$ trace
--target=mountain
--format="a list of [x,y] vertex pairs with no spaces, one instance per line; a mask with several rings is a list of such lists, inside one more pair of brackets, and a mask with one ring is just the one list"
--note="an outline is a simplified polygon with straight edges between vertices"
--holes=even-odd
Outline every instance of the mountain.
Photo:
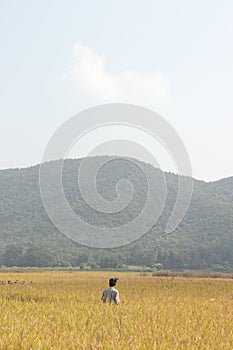
[[210,183],[210,186],[213,192],[212,193],[221,198],[228,199],[229,201],[233,201],[233,177],[228,177],[230,178],[226,178]]
[[[0,264],[4,266],[80,266],[80,268],[122,268],[128,265],[146,266],[152,268],[175,269],[207,269],[221,271],[233,271],[233,177],[209,183],[193,179],[193,191],[190,206],[183,220],[172,233],[165,233],[165,228],[174,206],[177,196],[177,176],[171,173],[167,173],[142,162],[137,163],[144,168],[157,185],[158,195],[161,187],[160,181],[163,175],[166,181],[167,192],[164,210],[155,225],[142,237],[136,241],[118,248],[106,249],[88,248],[74,242],[59,232],[50,220],[42,204],[39,185],[39,165],[23,169],[14,169],[0,170]],[[135,188],[130,204],[121,211],[116,213],[100,213],[92,208],[85,202],[77,185],[77,173],[80,168],[81,160],[68,159],[64,161],[62,180],[66,197],[74,212],[87,222],[99,227],[113,227],[125,224],[138,216],[146,202],[147,182],[139,167],[120,157],[114,161],[107,157],[94,157],[89,160],[89,168],[85,171],[92,172],[100,158],[108,163],[101,168],[96,179],[98,192],[106,200],[111,201],[117,198],[116,185],[121,179],[127,178]],[[46,163],[49,170],[55,168],[58,161]],[[56,192],[47,187],[51,197],[56,198]],[[90,192],[90,184],[87,180],[83,188]],[[159,194],[156,200],[160,200]]]

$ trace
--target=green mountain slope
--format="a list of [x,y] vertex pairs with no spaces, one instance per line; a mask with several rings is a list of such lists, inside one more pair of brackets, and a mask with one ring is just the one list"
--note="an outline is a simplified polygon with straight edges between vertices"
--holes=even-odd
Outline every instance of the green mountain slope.
[[[177,194],[177,176],[170,173],[164,173],[167,186],[167,195],[164,210],[158,221],[147,234],[135,242],[119,248],[109,249],[97,249],[84,247],[70,240],[61,234],[51,222],[42,204],[39,187],[39,165],[24,169],[9,169],[0,171],[0,261],[2,265],[11,266],[79,266],[87,268],[119,268],[125,265],[135,265],[173,269],[208,269],[228,271],[233,271],[233,177],[210,183],[194,180],[194,186],[192,198],[189,208],[183,220],[176,230],[170,234],[164,234],[167,221],[173,209]],[[132,198],[132,202],[121,212],[113,214],[105,214],[95,211],[85,203],[77,186],[77,174],[80,164],[80,160],[65,160],[63,171],[63,182],[65,195],[74,211],[86,221],[92,224],[102,227],[115,227],[127,223],[138,215],[144,206],[146,199],[147,182],[138,168],[119,158],[116,162],[109,162],[102,168],[97,177],[97,188],[101,196],[108,201],[117,198],[116,185],[119,180],[126,178],[133,184],[136,190]],[[150,166],[140,162],[153,177],[160,188],[161,171]],[[53,167],[56,162],[50,162],[47,167]],[[91,161],[93,165],[98,157],[93,157]],[[90,184],[85,183],[87,191]],[[158,195],[157,201],[161,200]],[[56,195],[51,192],[51,196]]]
[[210,183],[210,186],[212,191],[216,196],[221,197],[228,200],[233,201],[233,177],[228,177],[230,178],[226,178]]

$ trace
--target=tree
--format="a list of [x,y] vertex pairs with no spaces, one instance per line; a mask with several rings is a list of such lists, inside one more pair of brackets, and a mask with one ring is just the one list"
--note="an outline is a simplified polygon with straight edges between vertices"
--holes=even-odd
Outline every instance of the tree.
[[5,249],[5,251],[3,255],[2,262],[4,266],[13,267],[11,266],[16,266],[20,263],[19,262],[23,255],[24,250],[22,246],[16,243],[14,244],[8,244]]

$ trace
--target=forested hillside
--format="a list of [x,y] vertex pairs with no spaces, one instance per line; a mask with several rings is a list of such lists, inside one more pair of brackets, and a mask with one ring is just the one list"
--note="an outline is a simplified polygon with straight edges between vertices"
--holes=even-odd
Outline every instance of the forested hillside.
[[[137,241],[119,248],[109,249],[100,249],[84,247],[70,240],[61,234],[51,222],[42,204],[39,187],[39,165],[24,169],[0,170],[0,265],[5,266],[78,266],[82,269],[109,268],[124,268],[129,265],[145,266],[152,269],[209,269],[221,271],[233,271],[233,177],[210,183],[194,180],[194,187],[191,203],[184,219],[174,232],[165,235],[164,230],[169,216],[175,203],[177,191],[177,176],[170,173],[164,173],[167,186],[167,194],[165,206],[162,215],[152,229],[144,236]],[[129,166],[127,162],[120,158],[115,162],[110,162],[101,170],[97,180],[97,187],[100,194],[107,200],[113,200],[116,195],[115,186],[120,179],[125,178],[134,183],[140,193],[135,193],[131,203],[122,213],[108,214],[100,214],[88,206],[84,201],[77,186],[77,173],[81,160],[68,160],[64,161],[63,178],[64,190],[68,201],[75,212],[88,222],[103,227],[112,227],[124,224],[136,217],[143,207],[145,200],[145,179],[136,167]],[[150,165],[142,164],[153,175],[156,182],[161,174],[160,170],[154,168]],[[53,161],[47,165],[53,167]],[[96,157],[92,157],[93,165]]]

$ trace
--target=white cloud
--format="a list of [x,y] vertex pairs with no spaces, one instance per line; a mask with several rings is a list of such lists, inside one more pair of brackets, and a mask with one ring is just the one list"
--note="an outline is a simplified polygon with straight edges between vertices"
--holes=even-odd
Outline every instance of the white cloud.
[[106,71],[105,62],[105,58],[97,54],[90,48],[79,42],[74,45],[73,50],[73,55],[72,64],[68,72],[60,78],[73,81],[78,85],[79,89],[93,98],[97,99],[99,103],[114,102],[123,102],[139,104],[146,106],[153,106],[167,104],[171,103],[174,99],[172,96],[168,80],[159,70],[143,73],[131,70],[126,70],[114,75]]

